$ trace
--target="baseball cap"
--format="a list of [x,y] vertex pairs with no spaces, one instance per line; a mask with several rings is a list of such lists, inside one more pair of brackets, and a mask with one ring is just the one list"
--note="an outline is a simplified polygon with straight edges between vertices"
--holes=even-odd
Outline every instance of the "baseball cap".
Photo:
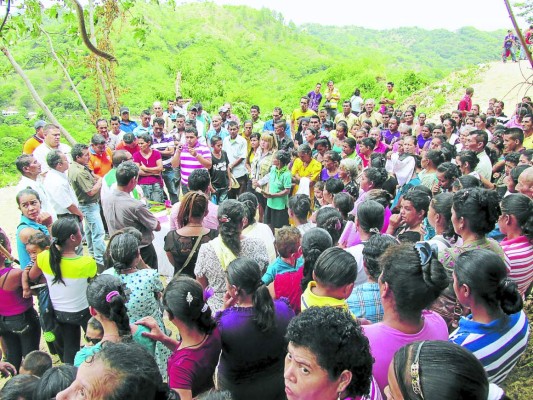
[[34,126],[35,130],[36,130],[43,127],[47,124],[44,120],[37,120],[39,121],[35,122]]
[[127,113],[131,112],[130,111],[128,107],[123,107],[121,108],[120,109],[120,114]]
[[223,106],[219,108],[219,112],[226,112],[224,113],[228,112],[228,108],[224,106]]
[[135,136],[134,134],[130,132],[131,133],[125,133],[123,137],[123,139],[126,144],[130,144],[134,142],[135,140]]
[[198,111],[198,109],[197,105],[193,105],[193,106],[189,108],[189,111]]

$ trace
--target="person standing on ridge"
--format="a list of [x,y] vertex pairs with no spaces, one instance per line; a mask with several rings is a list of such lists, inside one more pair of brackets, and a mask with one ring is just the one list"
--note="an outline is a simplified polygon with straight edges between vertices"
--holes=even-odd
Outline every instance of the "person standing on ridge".
[[506,61],[510,54],[511,57],[513,62],[517,62],[516,57],[516,52],[515,47],[517,46],[517,42],[518,38],[513,34],[511,30],[508,30],[508,34],[505,36],[504,41],[503,48],[502,59],[505,64]]

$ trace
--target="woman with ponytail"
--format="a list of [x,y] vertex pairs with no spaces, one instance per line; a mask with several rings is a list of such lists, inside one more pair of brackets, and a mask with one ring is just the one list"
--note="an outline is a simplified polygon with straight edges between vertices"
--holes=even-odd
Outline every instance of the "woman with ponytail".
[[505,256],[505,262],[508,269],[509,277],[516,282],[520,293],[524,298],[533,281],[533,200],[523,194],[515,193],[504,197],[501,203],[502,214],[498,222],[500,230],[506,236],[500,244]]
[[304,265],[298,271],[285,273],[276,275],[273,283],[268,286],[271,296],[275,299],[286,297],[289,301],[289,304],[296,314],[299,314],[301,310],[301,296],[310,281],[313,280],[312,273],[313,275],[314,265],[321,253],[333,245],[331,237],[327,231],[321,228],[312,228],[303,235],[301,243]]
[[256,261],[260,266],[263,273],[269,262],[267,250],[262,240],[252,237],[246,237],[242,234],[243,228],[247,223],[245,206],[237,200],[227,199],[218,207],[219,236],[206,244],[201,245],[194,272],[198,280],[204,288],[211,287],[214,291],[213,296],[209,298],[208,303],[213,311],[220,311],[224,305],[223,298],[226,291],[225,274],[230,263],[238,257],[248,257]]
[[190,191],[182,199],[177,218],[177,229],[169,232],[165,237],[164,249],[168,259],[174,268],[174,275],[179,274],[183,274],[195,279],[194,270],[200,244],[208,242],[218,235],[216,230],[203,227],[203,221],[208,212],[208,206],[209,200],[204,193],[197,191]]
[[218,371],[218,382],[221,389],[231,391],[234,400],[249,399],[267,400],[285,399],[283,372],[286,347],[284,337],[290,320],[295,316],[286,299],[272,300],[268,288],[262,283],[259,264],[252,259],[242,257],[234,260],[229,264],[226,275],[227,283],[227,290],[224,296],[224,309],[216,316],[222,340],[222,351]]
[[469,315],[468,309],[463,309],[457,301],[453,288],[451,284],[453,271],[459,255],[465,252],[476,249],[487,249],[492,251],[503,261],[504,255],[500,245],[494,240],[485,236],[492,231],[501,213],[498,196],[496,191],[478,188],[461,189],[452,196],[451,220],[456,234],[463,240],[453,246],[439,251],[439,260],[443,265],[448,275],[450,285],[433,305],[432,309],[440,314],[446,320],[450,333],[457,328],[460,315]]
[[349,253],[353,255],[357,263],[357,279],[355,283],[355,287],[367,281],[367,275],[363,266],[363,250],[370,237],[377,234],[379,235],[383,227],[385,210],[383,206],[374,200],[366,200],[360,204],[357,210],[357,217],[355,224],[360,237],[360,243],[346,249]]
[[265,245],[268,253],[269,263],[273,262],[277,256],[274,244],[275,238],[272,231],[268,225],[261,222],[256,221],[256,217],[259,203],[255,193],[245,192],[238,197],[238,201],[243,204],[245,212],[242,234],[245,237],[250,237],[260,239]]
[[382,321],[384,312],[379,287],[378,280],[382,270],[378,260],[388,247],[398,244],[398,240],[390,235],[383,235],[378,233],[372,235],[366,240],[362,249],[362,258],[361,262],[368,282],[355,286],[347,301],[350,310],[358,319],[365,319],[373,323],[377,323]]
[[[126,304],[127,312],[128,316],[131,321],[136,321],[147,316],[152,316],[157,322],[162,331],[166,331],[163,320],[163,314],[161,310],[160,296],[163,290],[163,285],[161,281],[157,270],[149,269],[137,269],[140,257],[139,246],[140,242],[132,233],[123,233],[115,236],[109,245],[111,259],[114,267],[104,271],[104,274],[109,274],[119,278],[122,283],[128,289],[128,296]],[[166,364],[171,352],[163,345],[157,342],[155,350],[155,358],[163,377],[166,373]]]
[[169,283],[163,295],[163,306],[168,314],[169,320],[179,331],[180,341],[173,339],[162,332],[154,318],[146,317],[135,323],[150,328],[150,332],[142,334],[145,336],[163,343],[173,353],[168,361],[167,377],[170,388],[177,392],[182,400],[190,400],[214,387],[213,375],[219,359],[221,348],[221,339],[210,309],[207,304],[208,292],[204,292],[200,284],[191,278],[183,276],[176,276]]
[[155,342],[141,334],[149,330],[142,326],[130,325],[130,320],[128,316],[126,307],[127,297],[120,279],[110,275],[105,274],[96,277],[89,285],[87,289],[87,297],[90,313],[102,326],[104,334],[100,342],[92,346],[86,346],[77,353],[74,360],[74,366],[79,367],[85,360],[101,350],[102,346],[107,342],[118,342],[132,339],[145,348],[153,355],[155,351]]
[[427,242],[435,245],[439,248],[439,252],[451,247],[453,245],[460,245],[462,242],[455,232],[454,229],[451,218],[452,214],[453,194],[448,192],[438,194],[431,200],[428,211],[428,221],[435,231],[435,236]]
[[56,220],[51,228],[52,238],[50,249],[42,252],[37,256],[36,263],[31,269],[29,275],[30,280],[34,281],[42,275],[45,276],[58,325],[63,337],[64,342],[63,353],[60,358],[65,363],[73,363],[75,354],[80,348],[81,328],[86,331],[87,323],[90,318],[89,307],[86,295],[87,281],[96,275],[97,269],[95,260],[88,256],[78,256],[75,249],[81,245],[82,238],[77,219],[66,217]]
[[529,335],[528,321],[523,309],[523,301],[515,282],[507,277],[507,272],[505,264],[501,258],[489,250],[482,249],[465,252],[459,256],[453,272],[453,285],[455,293],[459,302],[471,310],[471,314],[460,319],[458,329],[450,335],[450,341],[460,345],[471,351],[480,361],[487,373],[489,382],[499,384],[503,382],[526,349]]
[[445,323],[441,316],[427,309],[430,305],[448,285],[448,279],[445,272],[437,258],[437,249],[424,242],[419,242],[414,245],[409,243],[389,246],[379,260],[382,271],[378,281],[384,312],[383,321],[375,324],[362,326],[364,331],[369,340],[372,354],[375,360],[373,367],[373,374],[383,394],[386,385],[389,366],[395,352],[404,345],[420,340],[448,340],[448,331]]

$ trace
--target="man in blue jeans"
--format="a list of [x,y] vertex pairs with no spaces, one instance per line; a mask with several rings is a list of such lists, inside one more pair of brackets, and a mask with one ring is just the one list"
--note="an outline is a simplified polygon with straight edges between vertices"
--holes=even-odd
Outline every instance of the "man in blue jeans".
[[73,146],[71,153],[73,161],[68,176],[69,182],[75,193],[79,203],[79,208],[83,214],[85,221],[85,231],[89,253],[99,265],[104,265],[104,255],[106,247],[104,240],[105,233],[103,223],[100,214],[100,191],[102,184],[102,178],[95,175],[89,170],[88,165],[90,156],[88,146],[84,144],[77,144]]

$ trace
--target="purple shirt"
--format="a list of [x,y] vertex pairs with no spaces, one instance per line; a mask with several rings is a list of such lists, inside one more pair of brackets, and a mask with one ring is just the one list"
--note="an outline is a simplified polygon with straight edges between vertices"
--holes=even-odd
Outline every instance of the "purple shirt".
[[400,137],[400,132],[398,131],[394,132],[396,133],[391,133],[390,130],[386,129],[388,130],[384,130],[381,132],[382,136],[382,140],[385,141],[386,144],[391,144],[392,140]]
[[418,148],[421,149],[423,149],[426,144],[431,142],[432,138],[431,135],[429,138],[425,139],[423,138],[422,134],[419,134],[417,137]]
[[213,376],[219,359],[221,347],[221,338],[217,328],[206,339],[204,343],[199,347],[195,348],[179,348],[169,357],[167,365],[169,388],[173,389],[178,389],[191,390],[194,397],[214,387]]
[[320,93],[316,93],[314,90],[308,93],[309,101],[309,109],[311,109],[317,112],[322,99],[322,94]]
[[[149,168],[157,167],[157,161],[161,159],[161,155],[158,150],[153,150],[149,158],[145,158],[140,151],[135,153],[133,156],[133,161],[137,164],[139,164]],[[158,183],[163,187],[163,181],[160,173],[156,175],[140,176],[138,181],[139,185],[148,185]]]
[[[294,312],[289,306],[286,298],[274,300],[275,318],[275,326],[270,332],[261,332],[254,321],[255,311],[253,307],[233,307],[219,312],[216,316],[222,340],[222,353],[219,365],[220,382],[222,387],[233,386],[237,392],[241,394],[250,390],[261,390],[264,395],[262,398],[275,398],[284,393],[284,382],[283,378],[284,360],[286,353],[286,345],[284,337],[290,320],[294,317]],[[264,385],[267,381],[270,385]]]

